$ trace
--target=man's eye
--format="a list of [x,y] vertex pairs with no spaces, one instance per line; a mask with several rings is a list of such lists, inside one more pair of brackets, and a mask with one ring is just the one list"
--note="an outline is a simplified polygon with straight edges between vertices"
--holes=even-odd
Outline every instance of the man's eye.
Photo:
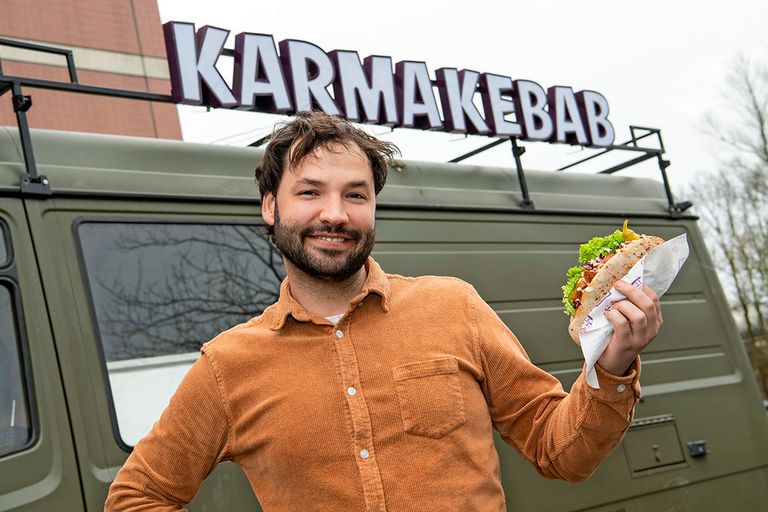
[[307,190],[303,191],[301,191],[300,190],[299,195],[313,196],[317,195],[317,192],[313,190]]
[[359,199],[363,200],[367,198],[366,197],[364,194],[357,193],[353,193],[349,195],[349,197],[355,199]]

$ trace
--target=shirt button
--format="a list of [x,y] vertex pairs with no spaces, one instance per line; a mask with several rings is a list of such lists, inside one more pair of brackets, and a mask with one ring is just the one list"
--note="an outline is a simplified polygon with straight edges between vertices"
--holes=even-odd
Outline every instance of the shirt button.
[[343,332],[341,330],[337,330],[335,333],[336,337],[340,339],[343,338]]
[[616,389],[619,393],[623,393],[626,389],[626,386],[623,384],[619,384]]
[[356,388],[354,387],[348,387],[347,389],[347,393],[351,396],[355,396],[357,392]]
[[362,449],[360,452],[360,456],[364,459],[366,459],[369,457],[369,453],[367,449]]

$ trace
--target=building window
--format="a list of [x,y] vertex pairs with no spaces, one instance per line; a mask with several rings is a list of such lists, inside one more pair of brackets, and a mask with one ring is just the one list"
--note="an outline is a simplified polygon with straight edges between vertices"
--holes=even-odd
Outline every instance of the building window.
[[284,271],[281,256],[258,232],[259,226],[248,225],[84,222],[79,225],[78,232],[100,340],[105,358],[120,437],[125,444],[134,445],[159,417],[185,373],[198,356],[201,345],[222,331],[256,316],[277,300]]

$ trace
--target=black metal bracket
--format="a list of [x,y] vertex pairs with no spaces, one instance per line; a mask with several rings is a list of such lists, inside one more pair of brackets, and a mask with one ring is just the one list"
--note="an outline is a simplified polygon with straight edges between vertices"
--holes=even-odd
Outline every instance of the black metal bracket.
[[492,142],[474,150],[453,159],[448,162],[450,163],[457,163],[469,158],[475,155],[497,146],[504,143],[507,139],[501,138],[503,139],[497,139]]
[[474,150],[453,159],[448,163],[458,163],[475,155],[502,144],[509,140],[512,145],[512,153],[515,161],[518,178],[523,198],[519,205],[524,209],[531,210],[535,208],[533,202],[530,197],[521,160],[521,156],[526,152],[525,147],[518,145],[516,137],[510,137],[509,139],[503,138],[495,140],[492,142]]
[[0,60],[0,96],[12,90],[11,99],[17,122],[26,172],[22,176],[20,188],[23,195],[34,196],[48,196],[52,194],[47,176],[38,175],[27,116],[27,112],[33,105],[32,96],[23,94],[23,87],[81,93],[130,99],[173,103],[171,96],[151,93],[83,85],[79,84],[73,55],[71,50],[13,40],[0,37],[0,46],[8,46],[57,55],[65,56],[69,75],[69,82],[61,82],[5,75]]
[[[31,43],[4,38],[0,38],[0,46],[14,47],[34,51],[51,54],[60,55],[65,57],[70,78],[70,83],[74,84],[78,83],[77,73],[72,50],[45,45]],[[0,62],[0,77],[4,74],[2,69],[2,65]]]
[[249,144],[250,147],[259,147],[263,145],[265,143],[269,141],[269,140],[272,136],[271,132],[270,134],[269,134],[254,141]]
[[13,108],[15,113],[22,112],[27,112],[31,108],[32,104],[32,99],[30,95],[16,95],[14,94],[12,102],[13,102]]
[[[10,83],[12,92],[12,102],[17,121],[22,147],[22,151],[25,163],[26,171],[22,176],[20,186],[21,194],[32,196],[49,196],[52,194],[47,176],[38,176],[26,112],[32,107],[32,100],[31,96],[22,94],[22,87],[20,83],[14,81]],[[7,92],[7,86],[2,92]]]
[[36,196],[51,196],[52,192],[49,185],[49,181],[46,175],[38,176],[32,176],[27,173],[22,174],[21,187],[22,194]]
[[689,454],[691,458],[696,458],[705,457],[709,453],[708,444],[708,440],[695,440],[687,443]]
[[517,173],[522,195],[523,197],[520,205],[523,209],[530,210],[535,209],[534,203],[530,198],[522,164],[521,157],[526,151],[525,147],[521,146],[518,146],[516,137],[511,137],[510,140],[512,147],[512,151],[516,166]]

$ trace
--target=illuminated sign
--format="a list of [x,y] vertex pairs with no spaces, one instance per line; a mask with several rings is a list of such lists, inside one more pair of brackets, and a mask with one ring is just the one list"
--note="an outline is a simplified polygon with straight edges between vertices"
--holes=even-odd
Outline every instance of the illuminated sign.
[[[272,35],[241,33],[235,37],[234,68],[231,88],[218,71],[216,65],[230,31],[208,25],[196,31],[193,24],[173,21],[163,25],[174,100],[179,103],[287,114],[316,109],[357,122],[403,127],[604,147],[614,143],[615,130],[608,118],[609,108],[607,100],[598,92],[587,90],[576,92],[569,86],[555,86],[545,89],[534,81],[513,79],[502,75],[450,68],[436,69],[434,82],[430,77],[427,65],[419,61],[401,61],[393,65],[391,57],[374,55],[361,60],[356,51],[336,50],[327,53],[313,43],[297,40],[283,40],[276,45]],[[482,108],[475,102],[478,94]]]

